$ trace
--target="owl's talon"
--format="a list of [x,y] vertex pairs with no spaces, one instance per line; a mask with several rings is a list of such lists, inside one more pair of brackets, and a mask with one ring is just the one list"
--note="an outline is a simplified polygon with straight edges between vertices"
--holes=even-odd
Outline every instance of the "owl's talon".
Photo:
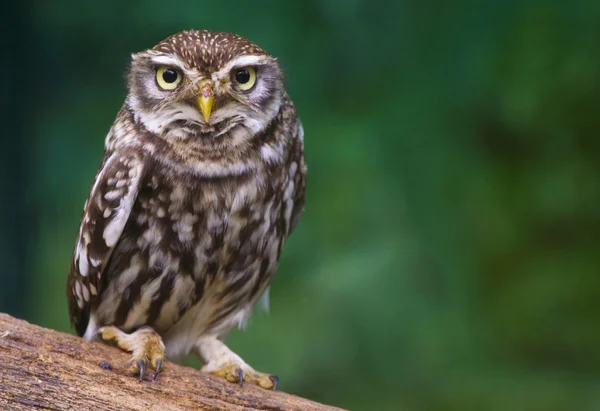
[[254,384],[266,389],[275,389],[278,384],[279,380],[278,376],[261,373],[253,369],[245,363],[241,364],[234,362],[230,362],[216,369],[206,368],[203,370],[209,372],[214,375],[224,378],[228,381],[234,383],[239,383],[239,385],[243,385],[245,383]]
[[243,386],[244,380],[244,375],[243,371],[241,367],[237,367],[236,372],[237,370],[237,376],[239,381],[238,382],[240,386]]
[[154,373],[153,377],[153,381],[156,380],[157,377],[160,372],[163,362],[162,358],[158,358],[156,361],[155,373]]
[[155,370],[153,381],[157,377],[163,366],[165,355],[164,356],[165,346],[159,334],[149,327],[143,327],[132,333],[128,334],[113,326],[108,326],[100,329],[100,333],[103,340],[109,341],[113,340],[121,349],[132,352],[131,365],[134,374],[139,374],[140,381],[143,381],[148,367]]
[[269,378],[272,381],[273,385],[272,390],[276,390],[279,382],[279,377],[275,375],[270,375]]
[[140,381],[143,381],[146,371],[146,360],[144,359],[141,359],[137,360],[137,367],[139,370],[139,377]]
[[270,390],[275,390],[279,382],[279,378],[277,376],[271,375],[255,372],[254,379],[254,383],[262,388]]

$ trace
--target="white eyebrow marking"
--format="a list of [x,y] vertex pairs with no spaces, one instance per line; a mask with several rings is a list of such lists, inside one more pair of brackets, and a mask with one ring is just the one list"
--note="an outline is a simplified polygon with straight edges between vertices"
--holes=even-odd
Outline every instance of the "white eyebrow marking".
[[150,58],[153,63],[158,65],[162,65],[171,66],[181,71],[187,78],[194,77],[200,75],[197,69],[193,68],[188,68],[182,60],[165,55],[158,55],[150,54]]
[[242,55],[236,58],[231,61],[221,69],[212,75],[213,80],[227,76],[230,71],[235,67],[238,67],[258,65],[266,63],[266,62],[275,60],[274,58],[266,55]]
[[151,54],[151,59],[154,63],[158,64],[174,66],[180,68],[182,68],[182,62],[179,60],[165,55],[153,56]]

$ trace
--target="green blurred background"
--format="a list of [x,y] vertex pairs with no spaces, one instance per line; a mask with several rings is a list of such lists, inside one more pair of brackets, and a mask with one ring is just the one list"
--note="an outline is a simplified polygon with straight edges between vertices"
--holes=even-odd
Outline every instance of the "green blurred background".
[[48,327],[69,331],[65,294],[65,280],[83,204],[102,155],[103,140],[125,96],[124,75],[130,53],[139,51],[182,29],[199,28],[238,32],[278,57],[285,70],[287,88],[304,123],[309,174],[306,213],[286,247],[271,290],[271,314],[254,316],[247,332],[234,331],[227,342],[257,369],[279,374],[282,390],[355,410],[600,410],[600,137],[600,2],[491,0],[477,6],[472,2],[331,0],[294,2],[118,1],[4,2],[3,11],[1,102],[4,128],[0,160],[2,188],[0,215],[0,310]]

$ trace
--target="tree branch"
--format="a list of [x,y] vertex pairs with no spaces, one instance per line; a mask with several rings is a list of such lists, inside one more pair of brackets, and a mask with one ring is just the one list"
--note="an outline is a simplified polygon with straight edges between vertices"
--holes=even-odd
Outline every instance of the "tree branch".
[[[189,367],[184,367],[168,362],[156,381],[140,381],[130,374],[128,367],[129,354],[110,346],[96,342],[87,342],[79,337],[42,328],[0,313],[0,409],[103,410],[190,410],[207,409],[268,410],[340,410],[278,391],[267,391],[253,385],[239,386]],[[111,369],[104,369],[98,365],[103,361],[109,362]]]

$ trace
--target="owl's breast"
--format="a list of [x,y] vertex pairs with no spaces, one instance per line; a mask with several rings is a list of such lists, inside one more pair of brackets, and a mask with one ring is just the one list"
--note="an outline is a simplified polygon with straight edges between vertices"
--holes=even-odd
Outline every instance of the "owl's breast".
[[225,178],[201,180],[173,174],[163,169],[155,169],[153,174],[145,178],[126,226],[107,267],[108,281],[97,311],[102,320],[129,330],[147,324],[162,333],[177,334],[178,329],[194,330],[193,334],[199,335],[210,330],[221,333],[245,318],[252,306],[268,285],[271,275],[275,271],[285,234],[283,191],[283,173],[263,173]]

